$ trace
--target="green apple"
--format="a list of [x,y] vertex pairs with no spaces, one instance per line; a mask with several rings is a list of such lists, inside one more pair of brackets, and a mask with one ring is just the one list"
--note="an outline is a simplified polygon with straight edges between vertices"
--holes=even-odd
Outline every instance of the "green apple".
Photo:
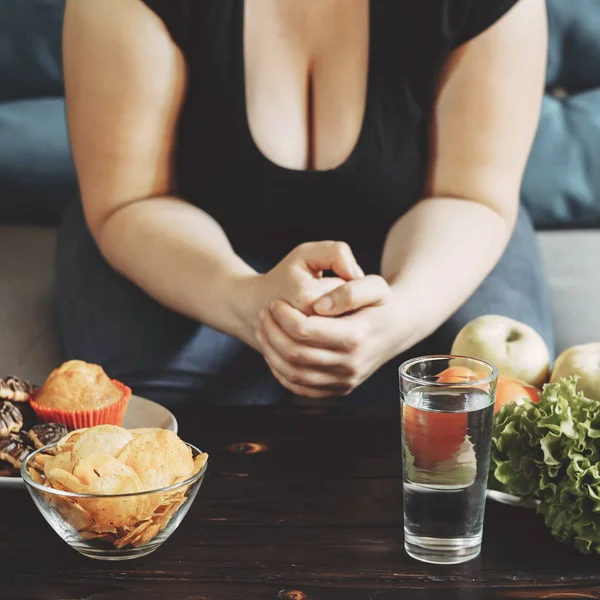
[[583,391],[586,397],[595,400],[600,401],[600,342],[595,342],[574,346],[564,351],[556,360],[552,371],[551,382],[555,382],[563,377],[567,377],[575,375],[580,377],[577,387],[577,391]]
[[473,320],[463,327],[456,337],[451,350],[451,354],[473,357],[488,361],[497,367],[499,374],[515,379],[539,388],[547,381],[550,361],[549,351],[542,337],[533,328],[526,324],[502,315],[484,315]]

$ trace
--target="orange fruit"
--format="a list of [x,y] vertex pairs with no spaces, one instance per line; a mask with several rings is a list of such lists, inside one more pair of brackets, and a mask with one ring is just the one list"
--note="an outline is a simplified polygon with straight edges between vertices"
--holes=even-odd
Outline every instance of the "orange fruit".
[[532,386],[518,380],[499,375],[498,377],[494,413],[497,413],[503,405],[512,402],[517,402],[521,403],[527,400],[538,403],[540,390]]
[[[497,413],[502,405],[512,402],[521,402],[527,400],[538,403],[540,390],[522,381],[505,376],[499,375],[497,379],[495,406],[494,413]],[[482,379],[483,375],[476,372],[465,367],[455,366],[442,371],[437,378],[437,382],[450,383],[458,383],[463,382],[468,383],[478,379]],[[482,384],[480,387],[486,391],[490,390],[488,384]]]

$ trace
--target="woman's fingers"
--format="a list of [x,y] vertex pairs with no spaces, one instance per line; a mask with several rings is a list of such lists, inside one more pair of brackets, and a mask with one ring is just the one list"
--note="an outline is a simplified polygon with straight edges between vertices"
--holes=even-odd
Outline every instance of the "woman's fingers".
[[355,351],[363,342],[367,334],[360,325],[346,319],[333,319],[329,317],[317,316],[307,316],[294,308],[289,304],[280,300],[275,300],[270,305],[270,310],[274,320],[289,337],[303,345],[313,346],[338,352],[347,353]]
[[301,244],[296,250],[303,261],[313,274],[318,274],[326,270],[331,270],[338,276],[347,281],[359,278],[364,277],[364,273],[358,264],[349,245],[345,242],[325,241],[320,242],[312,242]]
[[350,281],[325,294],[313,304],[313,309],[316,314],[323,316],[338,316],[346,313],[355,311],[365,307],[379,304],[385,301],[390,293],[389,285],[382,277],[375,275],[370,275],[364,278]]
[[[260,332],[275,352],[285,361],[293,366],[301,368],[309,368],[332,373],[341,377],[354,375],[354,371],[349,367],[347,357],[337,352],[300,343],[289,336],[274,319],[270,311],[265,309],[261,317],[262,326]],[[325,385],[323,380],[313,385]]]
[[355,370],[349,367],[348,357],[326,350],[300,344],[288,336],[273,319],[269,311],[265,311],[262,317],[262,327],[257,332],[257,339],[264,357],[271,369],[285,385],[289,389],[293,386],[305,388],[313,391],[319,390],[327,395],[344,395],[350,392],[356,386],[355,375]]
[[305,285],[296,290],[292,290],[287,296],[285,295],[281,298],[306,315],[314,314],[313,305],[316,299],[328,294],[337,288],[345,284],[344,280],[338,277],[324,277],[304,283]]
[[275,371],[288,382],[294,385],[312,388],[324,389],[339,388],[343,387],[336,376],[324,371],[320,371],[306,367],[300,367],[286,361],[269,343],[264,334],[260,333],[258,337],[261,347],[264,356],[273,371]]

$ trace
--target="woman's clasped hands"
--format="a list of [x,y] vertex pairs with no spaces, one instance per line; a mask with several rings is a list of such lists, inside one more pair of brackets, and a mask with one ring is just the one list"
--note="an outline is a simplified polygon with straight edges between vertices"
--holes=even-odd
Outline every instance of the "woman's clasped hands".
[[[390,287],[384,278],[378,275],[365,275],[359,266],[349,246],[342,242],[327,242],[302,243],[269,272],[254,278],[251,296],[255,298],[254,306],[261,306],[254,324],[255,346],[263,355],[273,374],[284,387],[301,396],[316,398],[348,395],[383,364],[395,356],[401,349],[401,319],[398,303]],[[324,271],[333,271],[334,277],[324,277]]]

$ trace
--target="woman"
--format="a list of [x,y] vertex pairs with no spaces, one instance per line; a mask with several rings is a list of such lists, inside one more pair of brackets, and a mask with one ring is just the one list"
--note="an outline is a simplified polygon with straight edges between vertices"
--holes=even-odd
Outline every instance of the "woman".
[[163,402],[276,403],[293,394],[315,398],[348,396],[360,402],[396,401],[396,368],[403,355],[448,351],[456,332],[474,316],[499,312],[530,324],[552,345],[548,305],[531,222],[519,205],[520,184],[536,128],[544,80],[546,40],[544,0],[332,0],[68,0],[65,19],[64,54],[68,120],[83,202],[70,207],[62,226],[58,256],[59,322],[68,355],[99,363],[139,393]]

